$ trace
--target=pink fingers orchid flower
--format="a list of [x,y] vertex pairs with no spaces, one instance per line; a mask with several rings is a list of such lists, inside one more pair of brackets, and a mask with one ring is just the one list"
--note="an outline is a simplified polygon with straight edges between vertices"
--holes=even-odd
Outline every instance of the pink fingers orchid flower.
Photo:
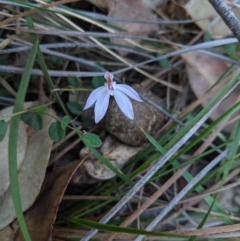
[[95,122],[97,123],[103,118],[106,113],[107,109],[109,105],[110,96],[114,97],[116,102],[121,110],[129,119],[133,120],[134,118],[134,114],[132,104],[129,98],[129,97],[137,101],[142,102],[141,98],[135,90],[129,86],[124,84],[117,84],[117,83],[113,81],[113,76],[110,72],[105,72],[104,77],[106,80],[106,84],[105,82],[104,86],[99,87],[92,91],[92,92],[88,98],[85,106],[83,110],[87,109],[93,105],[94,105],[95,102],[94,114],[95,112]]

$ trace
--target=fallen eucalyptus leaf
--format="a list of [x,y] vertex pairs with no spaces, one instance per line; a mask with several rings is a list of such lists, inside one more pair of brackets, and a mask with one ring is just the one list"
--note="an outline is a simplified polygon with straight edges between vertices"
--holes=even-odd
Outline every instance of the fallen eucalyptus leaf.
[[[21,153],[23,159],[19,166],[18,174],[19,184],[19,189],[21,198],[22,206],[23,211],[26,211],[32,204],[36,198],[40,190],[42,183],[44,179],[46,169],[52,145],[52,141],[48,135],[48,130],[49,126],[54,119],[51,116],[55,115],[52,110],[48,109],[43,117],[43,129],[40,131],[36,131],[29,127],[25,128],[26,134],[26,150],[24,151],[24,147],[21,147],[23,150]],[[0,230],[10,224],[16,217],[11,194],[9,186],[1,197],[0,195]],[[1,115],[6,116],[5,120],[9,122],[12,111],[12,107],[2,110]],[[24,103],[24,110],[34,105],[32,101],[31,103]],[[23,141],[24,143],[24,134],[19,136],[19,143]],[[8,148],[7,143],[4,148],[1,148],[1,150],[7,150]],[[26,126],[22,121],[20,125],[20,131],[22,128],[21,126]],[[8,174],[8,169],[4,171]],[[6,152],[5,156],[8,154]],[[1,158],[1,163],[3,162]],[[1,167],[0,169],[2,171],[3,171]]]
[[[131,19],[145,21],[157,21],[157,18],[155,14],[151,12],[151,11],[142,0],[122,0],[118,1],[111,1],[110,0],[108,9],[109,15],[110,17]],[[146,36],[152,32],[157,31],[158,31],[158,25],[152,24],[142,24],[127,22],[113,22],[109,21],[108,23],[112,24],[115,26],[119,27],[124,30],[128,33],[133,34],[145,35]],[[112,38],[111,41],[112,42],[116,44],[123,45],[128,45],[128,46],[132,47],[133,45],[122,38]],[[128,54],[128,52],[120,50],[117,51],[122,55],[124,55]],[[139,43],[139,40],[134,40],[135,43]]]
[[[7,189],[9,188],[10,184],[9,175],[8,156],[8,152],[9,132],[9,126],[8,128],[5,137],[0,143],[0,151],[1,149],[0,156],[0,201]],[[27,125],[20,121],[18,134],[17,151],[17,166],[18,170],[20,169],[22,165],[25,158],[25,155],[27,147]],[[1,211],[1,206],[0,209]],[[1,218],[1,213],[0,216]]]
[[[191,52],[186,54],[182,55],[186,63],[186,67],[189,83],[196,96],[199,98],[205,94],[209,89],[221,76],[229,67],[223,61],[207,55],[197,52]],[[217,119],[231,107],[235,102],[239,96],[239,91],[235,92],[222,102],[211,115],[210,117],[213,121]],[[203,106],[207,105],[214,95],[213,92],[212,96],[203,101],[202,104]],[[224,131],[231,132],[233,124],[225,126]],[[236,113],[234,116],[238,115]]]
[[[47,177],[42,186],[41,191],[32,207],[26,212],[25,216],[25,220],[27,224],[32,240],[37,241],[42,241],[51,240],[51,235],[54,221],[55,221],[59,205],[61,201],[67,186],[73,174],[78,167],[82,162],[76,161],[67,166],[57,169]],[[14,241],[25,241],[19,228],[15,233],[15,237]],[[41,224],[41,227],[38,226]]]

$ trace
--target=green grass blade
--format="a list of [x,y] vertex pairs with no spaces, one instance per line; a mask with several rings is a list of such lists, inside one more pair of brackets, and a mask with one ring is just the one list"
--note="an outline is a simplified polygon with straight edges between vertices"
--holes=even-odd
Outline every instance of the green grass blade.
[[[8,152],[9,169],[10,183],[10,187],[12,195],[13,202],[16,213],[17,219],[19,223],[21,230],[26,241],[31,241],[31,240],[24,218],[22,210],[21,200],[19,190],[18,174],[17,165],[17,147],[18,133],[19,125],[21,117],[20,115],[16,115],[11,118],[9,137]],[[34,62],[36,57],[38,46],[38,41],[35,42],[29,56],[24,72],[22,76],[16,99],[13,110],[13,114],[22,111],[22,109],[30,78]]]
[[156,140],[150,135],[144,131],[143,131],[146,136],[148,139],[152,144],[153,145],[155,146],[153,147],[157,147],[156,148],[160,153],[164,155],[165,154],[168,152],[161,146],[157,140]]
[[125,233],[139,235],[157,236],[160,237],[170,237],[181,238],[186,237],[186,236],[175,234],[173,234],[165,232],[158,232],[146,231],[132,228],[120,227],[112,225],[106,224],[102,224],[84,219],[74,218],[72,218],[71,221],[76,223],[77,224],[88,227],[93,228],[104,231],[120,233]]
[[[211,206],[210,207],[208,211],[204,217],[201,222],[198,226],[197,229],[202,229],[208,218],[209,217],[212,210],[216,201],[218,194],[217,194],[214,199],[214,201],[213,201]],[[191,241],[195,241],[197,238],[197,236],[193,236],[188,240]]]

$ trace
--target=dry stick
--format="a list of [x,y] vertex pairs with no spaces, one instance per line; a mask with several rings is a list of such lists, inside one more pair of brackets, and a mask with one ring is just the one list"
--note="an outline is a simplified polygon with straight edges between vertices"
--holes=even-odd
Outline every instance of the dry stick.
[[[212,238],[214,238],[215,237],[209,235],[211,235],[217,233],[222,233],[233,232],[238,231],[240,224],[225,226],[224,226],[222,230],[221,227],[211,228],[209,228],[205,230],[196,230],[176,231],[171,231],[171,233],[187,236],[193,236],[197,235],[198,236],[203,236],[204,234],[204,238],[208,238],[205,236],[208,235]],[[70,238],[79,238],[85,236],[88,232],[84,230],[79,230],[67,228],[59,227],[55,227],[53,233],[54,240],[56,240],[56,238],[61,238],[65,239]],[[116,235],[116,240],[128,240],[126,241],[132,240],[137,237],[135,236],[137,235],[127,234],[122,234],[120,233]],[[108,234],[106,233],[99,233],[95,235],[95,239],[106,240]],[[159,237],[152,236],[148,236],[147,240],[159,240]],[[164,240],[174,240],[170,238],[169,239],[165,238]],[[180,240],[186,240],[186,238],[182,239],[177,239]],[[223,236],[221,236],[217,238],[221,238]]]
[[[212,107],[212,109],[207,112],[205,116],[204,116],[178,141],[167,153],[156,161],[156,162],[148,171],[135,185],[107,214],[101,219],[99,223],[105,224],[106,223],[128,202],[138,191],[157,171],[177,152],[194,134],[202,125],[209,117],[212,113],[227,96],[232,93],[239,84],[239,82],[237,82],[227,93],[223,98],[216,103],[216,105]],[[91,229],[87,235],[81,240],[83,241],[87,241],[93,237],[93,236],[99,231],[95,229]]]
[[227,25],[234,35],[238,40],[240,43],[240,22],[231,9],[227,6],[225,2],[221,0],[209,0],[210,4],[213,6],[216,11],[221,17],[225,23]]
[[[64,195],[62,199],[63,200],[94,200],[98,200],[106,201],[110,200],[114,198],[114,196],[102,196],[86,195]],[[142,197],[139,201],[139,198],[134,198],[130,199],[130,202],[133,203],[143,203],[149,198],[147,197]],[[162,203],[160,202],[156,202],[153,204],[158,205],[162,205]],[[236,183],[235,186],[237,185]],[[225,190],[227,187],[224,189]],[[120,200],[120,197],[119,198]]]
[[18,96],[17,95],[17,93],[5,79],[0,76],[0,84],[14,97]]
[[[230,213],[224,214],[218,212],[212,211],[210,211],[210,214],[216,217],[227,217],[232,220],[240,222],[240,218],[236,216],[234,216]],[[199,207],[200,208],[189,207],[188,210],[190,211],[194,211],[195,213],[199,212],[197,213],[204,213],[204,214],[208,213],[209,210]],[[221,222],[223,221],[218,220],[220,221],[216,221],[212,223],[207,224],[207,222],[204,226],[205,228],[209,227],[213,227],[212,225],[215,223],[214,227],[219,226],[219,222],[223,223]],[[199,224],[196,225],[196,226],[197,227]]]
[[[125,227],[132,223],[135,219],[139,216],[152,204],[171,186],[176,182],[178,178],[182,177],[183,173],[192,165],[190,164],[181,169],[174,173],[173,176],[168,179],[168,181],[163,184],[149,199],[145,202],[134,212],[123,222],[122,222],[120,226]],[[224,126],[223,124],[217,128],[214,132],[210,134],[206,140],[190,158],[192,158],[200,154],[206,150],[222,129]],[[111,234],[107,240],[107,241],[111,241],[116,235],[115,233]]]
[[[205,43],[198,44],[187,48],[183,48],[164,55],[159,57],[153,58],[149,60],[136,64],[134,64],[129,67],[124,68],[113,72],[114,75],[124,72],[131,69],[151,63],[158,60],[175,56],[181,54],[193,51],[199,51],[199,49],[203,49],[220,46],[223,45],[237,42],[237,39],[233,38],[227,38],[229,39],[217,40]],[[67,71],[63,72],[58,70],[48,70],[50,76],[63,76],[68,77],[69,75],[73,75],[79,77],[87,77],[102,76],[102,72],[97,73],[95,72],[91,72]],[[14,67],[15,66],[0,65],[0,70],[3,70],[4,72],[17,73],[22,73],[24,68]],[[42,75],[42,71],[39,69],[32,69],[32,74],[38,75]]]
[[[85,230],[79,230],[67,228],[59,227],[55,227],[53,233],[53,240],[58,241],[62,241],[62,239],[79,238],[84,237],[87,233],[87,231]],[[122,240],[120,241],[127,240],[125,241],[134,240],[137,236],[138,235],[130,234],[118,233],[116,237],[116,240]],[[106,240],[108,233],[99,233],[95,235],[95,238],[101,240]],[[148,240],[159,240],[159,235],[158,237],[154,236],[150,236],[152,237],[148,237]],[[167,238],[163,240],[173,240],[171,239],[167,239]],[[63,238],[59,240],[55,238]],[[183,240],[183,239],[177,239],[179,240]]]
[[[1,22],[0,23],[0,27],[9,23],[15,21],[20,18],[36,13],[40,10],[38,9],[31,9],[31,10],[18,14],[13,17],[11,17]],[[61,1],[54,2],[50,4],[46,4],[42,5],[42,8],[49,8],[51,7],[60,5],[74,2],[78,1],[80,0],[59,0]]]
[[235,224],[231,225],[223,226],[218,227],[202,229],[195,230],[179,231],[174,231],[170,233],[177,234],[187,236],[199,236],[212,235],[216,234],[232,232],[239,231],[240,229],[240,224]]
[[[234,182],[230,184],[228,184],[224,186],[215,188],[214,190],[209,191],[208,189],[206,190],[202,193],[191,197],[181,201],[181,202],[178,203],[180,204],[189,203],[191,201],[200,200],[200,198],[204,198],[206,195],[210,195],[225,191],[229,189],[233,188],[240,185],[240,181],[236,181],[238,182]],[[228,174],[231,175],[231,174],[232,173]],[[189,205],[188,206],[189,208]]]
[[[48,166],[52,165],[52,164],[65,154],[69,151],[75,146],[82,141],[81,140],[79,137],[78,139],[77,139],[73,142],[60,152],[52,159],[49,161]],[[75,133],[76,135],[76,132]]]

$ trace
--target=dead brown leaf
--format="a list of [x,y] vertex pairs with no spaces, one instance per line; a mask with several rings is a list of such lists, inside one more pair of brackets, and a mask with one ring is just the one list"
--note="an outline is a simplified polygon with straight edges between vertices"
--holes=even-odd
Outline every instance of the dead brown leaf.
[[[186,54],[182,55],[186,63],[186,68],[189,81],[191,87],[197,97],[199,98],[204,95],[207,91],[221,76],[229,67],[223,61],[207,55],[197,52],[191,52]],[[211,118],[213,121],[217,119],[231,107],[236,101],[239,96],[239,91],[234,93],[219,105],[219,107],[212,113]],[[212,98],[216,92],[213,92],[212,97],[205,99],[202,103],[203,107],[204,106],[209,103]],[[232,128],[232,124],[225,126],[224,130],[231,133]]]
[[[52,173],[44,182],[40,193],[32,207],[26,212],[25,217],[26,222],[31,236],[34,241],[46,241],[50,239],[52,234],[53,224],[55,220],[59,205],[62,199],[64,193],[68,184],[72,177],[72,176],[81,163],[80,161],[76,161],[65,167],[59,168]],[[21,233],[20,229],[18,229],[15,234],[14,241],[25,241]]]
[[5,229],[0,230],[0,240],[3,241],[13,241],[14,239],[14,229],[12,227],[8,226],[4,228]]
[[[134,0],[130,1],[126,0],[119,0],[121,1],[113,0],[115,1],[110,1],[108,9],[109,15],[109,16],[117,18],[130,19],[146,21],[156,21],[157,19],[156,15],[152,13],[150,9],[144,4],[142,0]],[[123,29],[127,32],[131,34],[137,34],[146,36],[150,33],[158,30],[158,26],[153,24],[141,24],[122,22],[110,22],[109,20],[109,23],[119,27]],[[114,43],[122,45],[132,45],[124,39],[120,38],[113,38],[110,40]],[[118,52],[122,55],[126,55],[127,53],[128,52],[124,51],[119,50]],[[135,40],[136,43],[140,42],[137,40]]]

